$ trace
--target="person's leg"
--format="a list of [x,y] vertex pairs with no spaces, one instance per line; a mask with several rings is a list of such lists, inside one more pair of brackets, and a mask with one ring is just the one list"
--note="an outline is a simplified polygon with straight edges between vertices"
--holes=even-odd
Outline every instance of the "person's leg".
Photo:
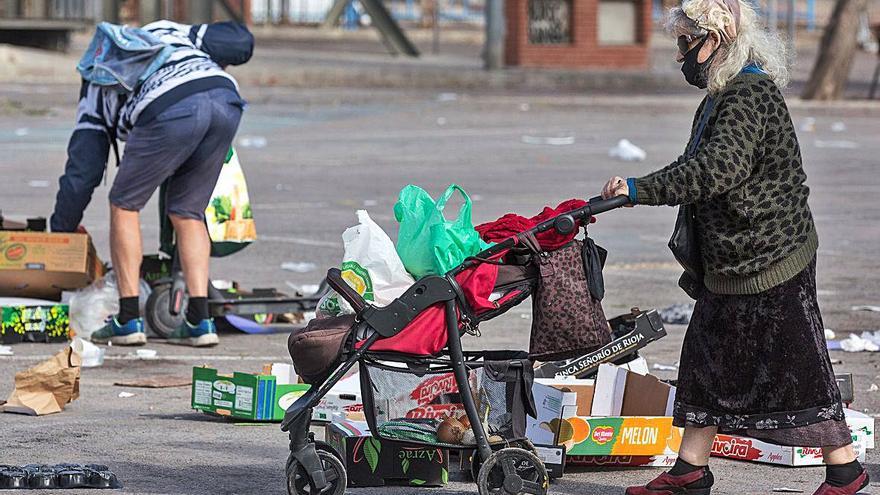
[[138,123],[129,135],[123,156],[109,196],[111,207],[111,256],[120,294],[120,312],[103,328],[92,334],[92,340],[100,343],[108,341],[118,345],[140,345],[146,342],[143,321],[136,307],[138,294],[140,265],[142,260],[142,244],[139,220],[139,214],[159,185],[174,173],[191,154],[207,128],[207,123],[199,126],[197,108],[183,100],[165,110],[150,122]]
[[633,486],[626,489],[626,495],[665,495],[671,493],[686,495],[709,495],[711,488],[714,483],[714,478],[708,466],[711,449],[718,427],[698,427],[689,425],[685,427],[678,459],[670,471],[665,472],[644,486]]
[[821,495],[828,493],[838,493],[855,494],[869,483],[867,472],[859,462],[851,444],[844,446],[833,446],[823,447],[823,455],[826,466],[826,480],[815,493]]
[[210,109],[211,123],[207,131],[190,158],[179,168],[171,179],[166,196],[167,210],[177,232],[178,250],[189,294],[189,300],[185,324],[170,337],[169,341],[199,346],[218,343],[215,328],[208,312],[207,300],[210,254],[210,240],[205,223],[205,212],[241,117],[241,100],[231,91],[223,89],[208,91],[200,103]]
[[209,276],[209,265],[211,245],[207,229],[204,220],[187,218],[174,214],[169,214],[176,233],[178,245],[178,251],[190,298],[197,297],[207,297],[207,287]]
[[704,427],[688,426],[685,427],[681,445],[679,452],[679,458],[694,466],[707,466],[708,464],[712,445],[717,432],[717,427]]

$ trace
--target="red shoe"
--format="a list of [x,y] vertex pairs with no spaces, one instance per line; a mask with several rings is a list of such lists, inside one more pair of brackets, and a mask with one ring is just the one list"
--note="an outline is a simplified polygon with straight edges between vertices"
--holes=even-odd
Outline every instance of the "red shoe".
[[[679,476],[674,476],[665,472],[644,486],[629,487],[626,491],[626,495],[710,495],[711,488],[687,488],[687,486],[703,479],[711,474],[708,468],[704,468]],[[836,495],[835,491],[828,494],[821,495]]]
[[843,487],[834,487],[824,482],[813,495],[854,495],[867,486],[869,482],[869,477],[866,470],[863,470],[860,476],[850,484]]

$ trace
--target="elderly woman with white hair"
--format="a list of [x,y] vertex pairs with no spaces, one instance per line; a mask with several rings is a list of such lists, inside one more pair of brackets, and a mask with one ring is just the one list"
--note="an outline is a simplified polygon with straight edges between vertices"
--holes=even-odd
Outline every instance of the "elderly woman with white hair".
[[687,270],[679,283],[697,302],[683,343],[674,416],[675,425],[685,428],[678,460],[672,469],[643,486],[627,488],[626,495],[708,495],[715,480],[707,465],[715,433],[735,433],[785,445],[823,448],[827,477],[814,495],[853,495],[868,484],[868,475],[855,456],[827,349],[816,294],[816,256],[818,238],[808,204],[809,193],[796,134],[781,91],[787,81],[784,44],[759,26],[754,9],[741,0],[687,0],[670,12],[667,27],[677,38],[681,68],[688,83],[708,92],[697,111],[685,153],[669,166],[639,178],[612,177],[602,191],[604,197],[628,195],[632,204],[681,206],[671,247]]

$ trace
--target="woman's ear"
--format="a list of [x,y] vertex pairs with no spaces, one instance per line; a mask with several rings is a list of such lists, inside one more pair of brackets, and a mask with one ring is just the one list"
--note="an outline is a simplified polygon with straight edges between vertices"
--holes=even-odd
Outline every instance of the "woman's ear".
[[715,31],[710,32],[697,57],[697,63],[704,63],[720,45],[720,37]]

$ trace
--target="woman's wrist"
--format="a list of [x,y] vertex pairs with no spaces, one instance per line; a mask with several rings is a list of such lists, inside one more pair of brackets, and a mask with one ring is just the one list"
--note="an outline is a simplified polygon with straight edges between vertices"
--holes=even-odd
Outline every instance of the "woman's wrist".
[[631,177],[626,179],[626,181],[630,203],[634,205],[637,204],[637,193],[635,181],[635,178]]

